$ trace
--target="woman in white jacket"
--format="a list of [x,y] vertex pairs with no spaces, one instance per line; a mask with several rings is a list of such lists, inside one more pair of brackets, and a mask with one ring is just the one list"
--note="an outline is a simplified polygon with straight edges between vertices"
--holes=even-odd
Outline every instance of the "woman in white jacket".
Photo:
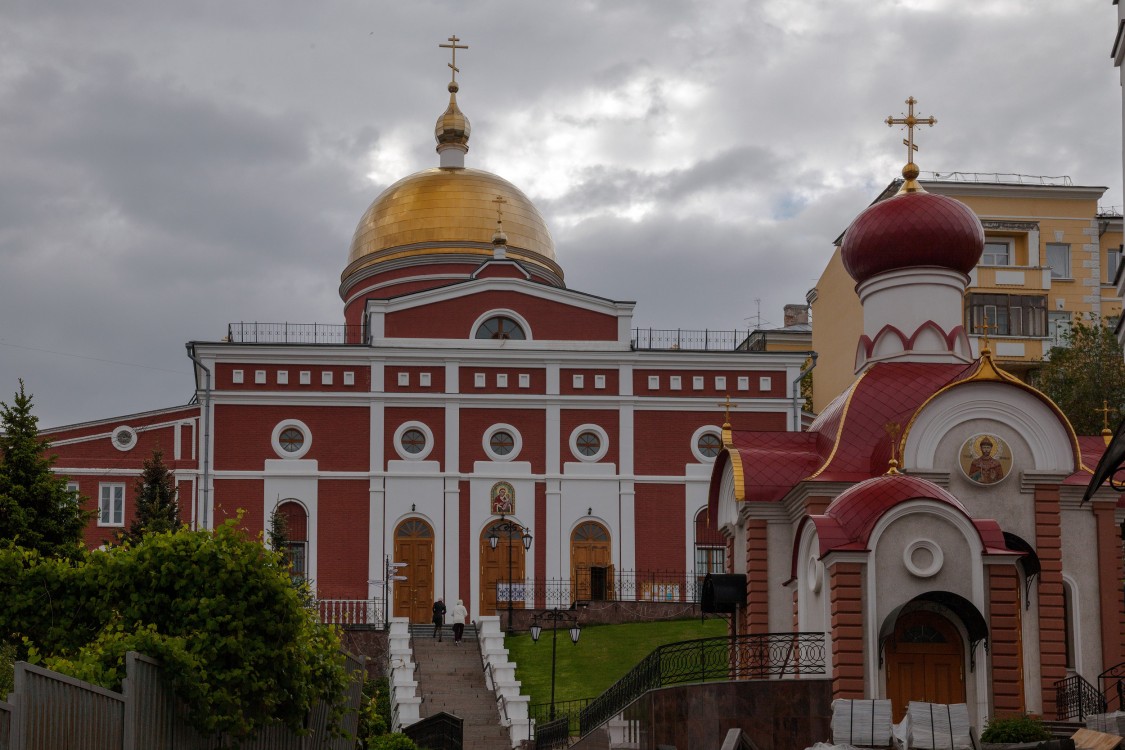
[[452,627],[454,638],[454,644],[461,644],[465,625],[468,617],[468,611],[464,606],[462,600],[458,599],[452,611],[451,616]]

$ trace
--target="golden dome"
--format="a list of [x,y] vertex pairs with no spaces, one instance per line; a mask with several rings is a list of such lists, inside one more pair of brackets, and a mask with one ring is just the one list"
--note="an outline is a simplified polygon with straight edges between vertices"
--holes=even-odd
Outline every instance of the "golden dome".
[[515,186],[495,174],[468,168],[433,168],[413,174],[395,183],[378,196],[360,219],[351,244],[348,265],[341,277],[345,280],[363,269],[388,262],[422,256],[451,255],[489,257],[493,255],[492,239],[496,228],[496,198],[503,197],[503,231],[507,239],[507,257],[537,265],[562,280],[562,271],[556,261],[554,245],[544,219],[528,198]]

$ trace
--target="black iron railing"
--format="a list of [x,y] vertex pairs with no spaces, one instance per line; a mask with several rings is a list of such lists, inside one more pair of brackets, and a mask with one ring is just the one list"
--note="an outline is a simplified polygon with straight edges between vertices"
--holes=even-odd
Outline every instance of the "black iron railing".
[[680,571],[617,571],[611,566],[599,567],[579,567],[574,578],[535,580],[497,581],[494,587],[495,602],[507,602],[510,595],[516,602],[525,602],[530,606],[550,608],[567,608],[575,602],[608,601],[635,602],[670,602],[691,603],[698,602],[703,583],[694,574]]
[[700,682],[821,676],[826,674],[824,633],[773,633],[769,634],[701,639],[668,644],[655,650],[603,694],[592,701],[580,714],[580,734],[585,735],[618,714],[647,691],[674,684]]
[[232,343],[264,343],[357,345],[365,343],[365,334],[363,325],[307,323],[276,323],[238,322],[228,324],[228,334],[226,340]]
[[1057,720],[1064,720],[1077,719],[1084,722],[1087,716],[1106,712],[1106,701],[1102,693],[1093,685],[1079,675],[1074,675],[1055,683]]
[[1101,673],[1098,677],[1098,686],[1106,704],[1106,711],[1125,710],[1125,661]]
[[405,727],[402,731],[417,745],[432,750],[462,750],[463,744],[463,719],[443,711]]
[[534,746],[536,750],[555,750],[559,748],[565,748],[569,746],[570,730],[568,717],[564,716],[537,726]]
[[[566,701],[555,701],[554,706],[554,720],[568,719],[568,732],[575,735],[579,729],[579,716],[582,711],[594,698],[583,698]],[[540,736],[541,728],[551,721],[551,703],[541,703],[528,705],[528,716],[532,719],[536,738]]]
[[749,329],[728,331],[675,329],[633,328],[631,342],[633,350],[657,350],[661,351],[684,350],[735,351],[740,349],[740,345],[747,340],[751,332]]

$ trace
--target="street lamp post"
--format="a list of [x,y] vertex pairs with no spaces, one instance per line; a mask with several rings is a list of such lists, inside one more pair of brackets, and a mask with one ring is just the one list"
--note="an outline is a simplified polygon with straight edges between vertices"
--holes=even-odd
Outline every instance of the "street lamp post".
[[499,540],[497,532],[501,532],[505,535],[508,554],[508,574],[507,581],[508,589],[507,596],[508,604],[507,608],[508,612],[506,635],[514,635],[513,622],[513,597],[512,574],[512,538],[513,533],[522,531],[521,540],[525,551],[529,551],[532,541],[532,535],[520,525],[506,520],[506,514],[500,514],[500,523],[493,526],[488,537],[490,547],[495,550]]
[[576,617],[555,608],[546,611],[534,618],[530,629],[533,641],[537,643],[542,631],[542,627],[539,622],[540,618],[552,622],[552,660],[551,683],[550,720],[555,720],[555,688],[557,641],[557,632],[559,621],[570,623],[569,632],[572,644],[576,645],[580,636],[581,628]]

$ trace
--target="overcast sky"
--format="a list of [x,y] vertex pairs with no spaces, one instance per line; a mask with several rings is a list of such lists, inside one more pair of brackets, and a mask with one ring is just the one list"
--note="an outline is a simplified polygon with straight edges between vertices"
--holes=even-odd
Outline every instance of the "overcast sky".
[[909,94],[939,123],[919,133],[922,170],[1067,175],[1077,184],[1109,186],[1103,206],[1121,206],[1121,91],[1109,56],[1117,18],[1110,0],[613,0],[595,1],[269,0],[9,0],[0,6],[0,399],[8,401],[23,377],[45,427],[185,404],[194,387],[184,342],[221,339],[229,321],[343,322],[338,282],[358,217],[383,188],[406,174],[436,165],[432,125],[447,103],[448,52],[436,46],[455,32],[470,49],[459,53],[460,104],[473,126],[467,165],[498,173],[524,190],[546,217],[570,288],[636,303],[639,326],[729,329],[780,325],[782,304],[802,302],[830,255],[832,241],[901,169],[906,149],[883,119],[903,112]]

